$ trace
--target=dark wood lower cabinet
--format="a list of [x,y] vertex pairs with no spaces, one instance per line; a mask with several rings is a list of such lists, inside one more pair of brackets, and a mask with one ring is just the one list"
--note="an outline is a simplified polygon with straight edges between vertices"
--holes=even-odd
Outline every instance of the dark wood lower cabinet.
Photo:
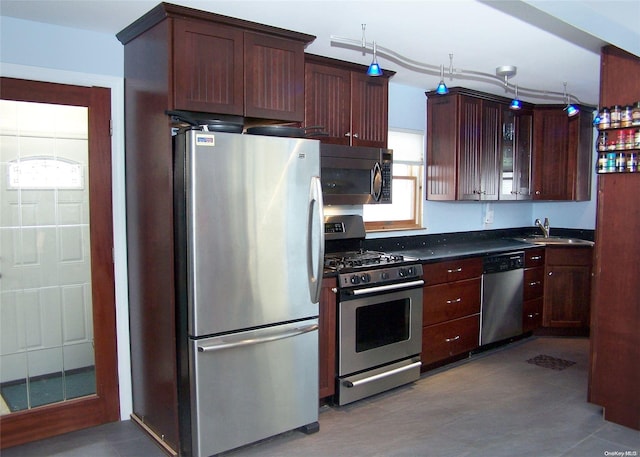
[[428,365],[472,350],[478,347],[480,324],[480,314],[474,315],[422,328],[422,361],[423,365]]
[[322,282],[322,288],[319,306],[319,398],[321,399],[332,396],[335,391],[336,330],[336,295],[333,289],[337,286],[337,282],[336,278],[324,278]]
[[590,307],[592,251],[592,247],[546,247],[543,326],[548,327],[581,328],[588,328]]

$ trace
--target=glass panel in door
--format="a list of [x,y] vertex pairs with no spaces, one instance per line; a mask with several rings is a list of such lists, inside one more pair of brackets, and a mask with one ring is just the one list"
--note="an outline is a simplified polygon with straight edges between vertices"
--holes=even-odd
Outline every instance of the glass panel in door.
[[88,147],[88,111],[87,107],[0,100],[0,354],[0,407],[3,415],[96,393],[92,313],[89,224]]

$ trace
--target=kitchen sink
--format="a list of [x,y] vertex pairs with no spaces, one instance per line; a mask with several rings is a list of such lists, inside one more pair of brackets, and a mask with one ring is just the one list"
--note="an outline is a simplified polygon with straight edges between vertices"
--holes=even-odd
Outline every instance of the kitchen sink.
[[594,242],[586,240],[576,238],[566,237],[552,236],[548,237],[533,235],[535,236],[524,237],[526,238],[517,238],[517,240],[529,243],[541,245],[549,245],[572,246],[593,246]]

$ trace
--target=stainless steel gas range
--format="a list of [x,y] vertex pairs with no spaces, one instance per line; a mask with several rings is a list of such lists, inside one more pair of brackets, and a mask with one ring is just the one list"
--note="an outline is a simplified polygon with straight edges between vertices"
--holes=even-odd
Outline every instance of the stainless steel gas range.
[[420,377],[421,332],[422,328],[422,266],[417,260],[400,255],[366,250],[360,248],[365,235],[364,224],[360,216],[343,216],[325,217],[325,236],[326,242],[325,267],[336,272],[338,279],[337,359],[336,404],[343,405],[416,380]]

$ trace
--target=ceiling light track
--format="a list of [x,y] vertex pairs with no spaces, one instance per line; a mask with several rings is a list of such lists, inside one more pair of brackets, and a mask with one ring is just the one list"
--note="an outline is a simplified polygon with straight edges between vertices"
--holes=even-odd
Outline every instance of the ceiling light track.
[[[331,45],[360,51],[364,54],[371,53],[374,57],[373,63],[377,64],[377,58],[380,57],[397,64],[409,70],[425,74],[442,77],[440,82],[444,83],[444,66],[431,64],[411,59],[390,49],[373,42],[367,42],[364,35],[365,24],[362,24],[362,40],[357,40],[331,35]],[[504,73],[513,70],[514,74],[516,67],[507,65],[498,67],[495,74],[472,70],[453,67],[452,60],[453,54],[449,54],[450,58],[449,75],[450,80],[457,79],[478,81],[498,85],[505,88],[505,92],[516,93],[516,85],[508,81],[509,76]],[[551,91],[525,87],[517,85],[518,95],[532,98],[565,102],[572,99],[579,104],[584,104],[576,96],[566,93],[566,89],[562,92]]]

